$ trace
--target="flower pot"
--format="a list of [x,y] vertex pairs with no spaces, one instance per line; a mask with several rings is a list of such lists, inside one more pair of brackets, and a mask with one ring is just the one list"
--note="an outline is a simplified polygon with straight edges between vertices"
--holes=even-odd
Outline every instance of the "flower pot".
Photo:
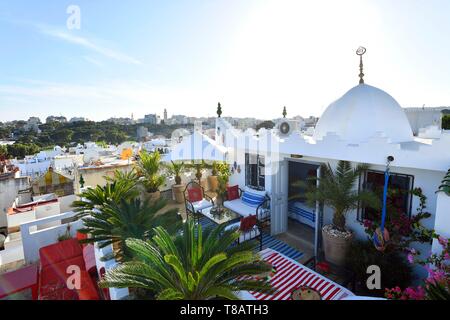
[[181,184],[176,184],[172,186],[173,199],[174,199],[176,203],[180,204],[184,203],[184,197],[183,193],[185,186]]
[[205,191],[209,190],[208,189],[208,183],[207,179],[202,179],[201,181],[200,179],[200,184],[201,186],[204,190]]
[[323,248],[324,250],[326,260],[338,266],[343,266],[345,263],[346,255],[350,246],[351,242],[353,238],[353,233],[350,231],[342,232],[335,229],[330,225],[325,225],[322,229]]
[[210,175],[212,176],[208,176],[209,190],[215,192],[217,191],[219,184],[218,177],[214,175]]
[[154,202],[160,199],[160,191],[153,192],[151,193],[144,191],[143,194],[143,200],[146,201],[150,202]]

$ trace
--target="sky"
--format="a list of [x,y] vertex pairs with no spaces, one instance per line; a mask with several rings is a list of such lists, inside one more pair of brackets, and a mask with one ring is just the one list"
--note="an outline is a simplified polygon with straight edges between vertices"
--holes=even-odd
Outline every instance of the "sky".
[[[428,107],[450,105],[450,1],[446,0],[329,0],[191,0],[187,1],[119,0],[39,0],[2,0],[0,7],[0,122],[39,116],[43,120],[49,115],[79,116],[99,120],[115,117],[141,117],[150,113],[162,114],[165,107],[170,115],[215,116],[217,102],[221,102],[224,116],[270,119],[280,117],[284,105],[289,116],[320,116],[328,105],[358,83],[359,59],[354,52],[360,45],[368,48],[364,58],[365,82],[387,91],[404,107]],[[79,21],[74,13],[71,6],[79,8]]]

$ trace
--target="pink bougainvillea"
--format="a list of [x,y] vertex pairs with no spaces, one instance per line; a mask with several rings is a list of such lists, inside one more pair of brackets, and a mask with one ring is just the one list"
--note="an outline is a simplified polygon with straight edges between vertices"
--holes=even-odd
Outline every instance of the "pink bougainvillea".
[[415,288],[409,287],[403,290],[399,287],[389,288],[385,288],[385,297],[389,299],[404,300],[413,300],[436,299],[429,288],[436,287],[442,288],[440,289],[450,295],[450,266],[449,262],[450,258],[449,249],[449,240],[441,236],[435,236],[442,248],[441,254],[431,254],[425,261],[416,261],[415,258],[419,253],[414,249],[408,249],[408,261],[411,263],[417,263],[424,266],[424,267],[428,272],[428,277],[424,280],[424,284]]

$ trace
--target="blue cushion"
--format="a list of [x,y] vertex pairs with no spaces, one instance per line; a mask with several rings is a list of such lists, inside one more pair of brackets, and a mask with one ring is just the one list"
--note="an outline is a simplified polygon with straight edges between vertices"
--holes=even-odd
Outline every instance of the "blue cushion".
[[244,203],[248,205],[256,208],[257,207],[264,202],[265,198],[265,197],[259,194],[254,193],[247,191],[246,190],[243,194],[241,199]]

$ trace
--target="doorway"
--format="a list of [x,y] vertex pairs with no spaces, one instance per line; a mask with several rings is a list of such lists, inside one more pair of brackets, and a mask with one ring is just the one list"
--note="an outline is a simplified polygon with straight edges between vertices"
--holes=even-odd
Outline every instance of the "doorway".
[[289,242],[304,253],[304,258],[307,259],[317,254],[318,228],[318,207],[316,204],[312,205],[307,203],[305,193],[310,184],[316,185],[316,181],[311,179],[318,177],[320,165],[315,163],[297,160],[288,160],[288,171],[287,188],[288,192],[287,199],[288,202],[287,207],[287,228],[286,235]]

